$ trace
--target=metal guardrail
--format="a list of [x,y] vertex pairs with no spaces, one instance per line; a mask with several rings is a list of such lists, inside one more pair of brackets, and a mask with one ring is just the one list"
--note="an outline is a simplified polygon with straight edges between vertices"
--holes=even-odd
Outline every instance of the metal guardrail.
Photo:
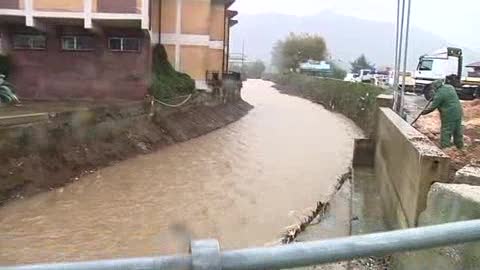
[[385,256],[396,252],[411,251],[459,244],[480,241],[480,220],[474,220],[433,226],[350,237],[330,240],[299,243],[274,247],[247,249],[221,252],[218,241],[214,240],[193,241],[191,247],[191,255],[128,259],[71,263],[31,265],[6,267],[0,267],[0,270],[161,270],[207,270],[230,270],[283,269],[344,261],[369,256]]

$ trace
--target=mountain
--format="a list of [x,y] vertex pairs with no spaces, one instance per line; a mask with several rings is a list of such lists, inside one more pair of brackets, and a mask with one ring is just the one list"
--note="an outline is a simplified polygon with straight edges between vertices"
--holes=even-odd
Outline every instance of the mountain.
[[[333,58],[342,61],[347,68],[350,62],[363,53],[378,67],[394,66],[395,36],[396,32],[394,24],[356,18],[325,11],[317,15],[300,17],[290,15],[274,14],[238,15],[239,24],[232,28],[232,52],[238,53],[242,51],[242,44],[245,43],[245,53],[252,59],[259,59],[269,62],[272,47],[276,41],[287,36],[289,32],[302,33],[316,33],[325,38],[330,53]],[[446,46],[456,46],[435,35],[417,28],[412,28],[410,36],[408,64],[408,69],[414,69],[418,62],[418,58],[424,54]],[[476,51],[456,45],[464,50],[465,63],[480,61],[480,53]]]

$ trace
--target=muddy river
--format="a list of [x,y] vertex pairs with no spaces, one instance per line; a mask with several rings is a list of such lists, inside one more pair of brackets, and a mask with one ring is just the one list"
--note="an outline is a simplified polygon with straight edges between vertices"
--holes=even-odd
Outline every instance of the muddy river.
[[107,259],[120,257],[147,256],[186,251],[184,245],[188,238],[218,238],[223,248],[237,248],[251,246],[262,246],[278,239],[286,226],[296,223],[302,212],[332,194],[337,175],[346,171],[352,155],[353,138],[360,135],[358,129],[348,120],[306,100],[281,94],[272,88],[271,83],[260,81],[247,81],[243,91],[244,99],[256,107],[247,116],[235,123],[202,137],[166,148],[155,153],[124,161],[84,177],[69,186],[10,203],[0,209],[0,265],[71,260]]

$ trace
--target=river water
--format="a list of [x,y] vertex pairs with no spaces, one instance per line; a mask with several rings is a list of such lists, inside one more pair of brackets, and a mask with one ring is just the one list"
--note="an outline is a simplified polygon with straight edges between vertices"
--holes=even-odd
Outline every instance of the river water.
[[0,264],[11,264],[87,260],[139,256],[150,256],[184,251],[188,236],[196,239],[219,238],[223,249],[265,245],[278,239],[286,226],[296,223],[303,212],[331,194],[338,175],[346,172],[352,155],[353,139],[361,133],[350,121],[306,100],[277,93],[269,82],[252,80],[245,83],[242,97],[256,107],[242,119],[222,129],[193,140],[166,148],[154,153],[127,160],[84,177],[71,185],[26,199],[12,202],[0,209]]

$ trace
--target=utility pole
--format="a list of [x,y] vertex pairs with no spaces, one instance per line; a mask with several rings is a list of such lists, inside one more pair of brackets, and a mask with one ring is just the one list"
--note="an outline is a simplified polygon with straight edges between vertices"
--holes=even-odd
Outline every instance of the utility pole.
[[405,94],[405,90],[406,84],[405,86],[406,80],[406,74],[408,58],[408,52],[409,38],[411,10],[411,0],[408,0],[407,23],[406,26],[405,49],[404,54],[404,61],[402,83],[401,95],[400,104],[400,110],[399,112],[402,117],[404,114],[404,108],[405,102],[404,104]]
[[[404,111],[404,100],[405,86],[406,74],[408,55],[408,48],[410,25],[411,4],[411,0],[408,0],[407,20],[406,25],[406,29],[404,28],[406,5],[406,0],[397,0],[397,29],[395,58],[394,85],[394,104],[393,109],[402,116]],[[403,65],[402,86],[399,90],[400,74],[400,70],[402,66],[402,52],[403,54]],[[403,47],[405,41],[405,48],[404,50]],[[404,39],[404,32],[405,34],[405,40]]]
[[396,19],[401,23],[396,27],[399,28],[398,47],[397,60],[397,64],[395,72],[395,77],[394,79],[396,83],[395,82],[394,97],[394,108],[392,109],[398,113],[400,110],[400,106],[401,100],[400,102],[401,95],[399,89],[399,83],[400,69],[402,61],[403,38],[404,28],[405,3],[405,0],[402,0],[402,3],[401,8],[399,5],[400,11],[400,19]]
[[395,91],[394,94],[395,96],[397,93],[398,86],[397,75],[398,74],[397,72],[399,63],[398,63],[399,43],[400,23],[400,6],[401,0],[397,0],[397,12],[396,31],[396,35],[395,54],[395,58],[394,75],[394,84],[393,86]]

